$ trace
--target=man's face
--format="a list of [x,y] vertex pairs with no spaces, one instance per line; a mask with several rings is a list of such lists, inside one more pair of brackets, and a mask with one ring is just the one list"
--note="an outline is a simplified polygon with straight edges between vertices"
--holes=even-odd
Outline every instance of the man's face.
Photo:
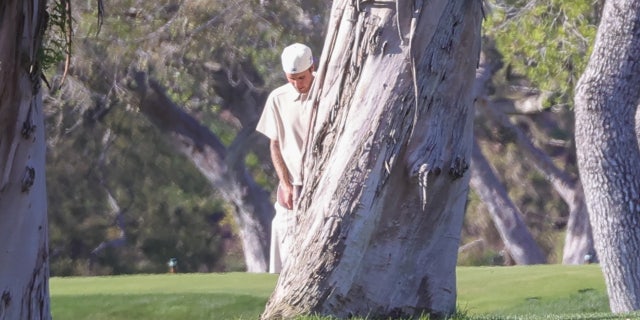
[[299,93],[304,93],[302,94],[308,93],[311,87],[313,80],[313,67],[312,67],[303,72],[292,74],[286,73],[286,77],[289,83],[293,85]]

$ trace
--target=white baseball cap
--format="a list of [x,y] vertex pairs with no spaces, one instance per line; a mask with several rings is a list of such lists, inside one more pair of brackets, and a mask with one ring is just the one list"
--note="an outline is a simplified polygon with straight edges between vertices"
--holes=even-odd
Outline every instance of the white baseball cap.
[[304,71],[311,67],[313,63],[313,59],[311,49],[307,46],[303,44],[298,43],[294,43],[283,50],[281,57],[283,69],[285,73],[292,74],[299,73]]

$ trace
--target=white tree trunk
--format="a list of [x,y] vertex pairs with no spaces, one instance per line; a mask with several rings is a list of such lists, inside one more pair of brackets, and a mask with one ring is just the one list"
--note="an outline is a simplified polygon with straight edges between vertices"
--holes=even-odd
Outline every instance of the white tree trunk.
[[391,2],[356,2],[334,1],[329,29],[312,98],[318,108],[314,131],[306,156],[304,189],[297,214],[299,222],[295,232],[293,261],[286,265],[262,317],[266,319],[289,318],[300,314],[315,313],[340,317],[363,316],[376,318],[417,316],[421,314],[446,315],[454,312],[456,301],[455,267],[468,188],[473,118],[473,84],[480,46],[481,2],[444,0]]
[[578,163],[594,235],[594,241],[606,282],[611,310],[616,313],[640,309],[640,152],[636,136],[634,121],[640,95],[640,2],[627,0],[606,1],[590,61],[577,86],[575,99],[576,115],[576,135]]
[[554,163],[551,158],[533,143],[520,128],[511,123],[505,114],[497,110],[496,105],[475,104],[481,108],[482,114],[492,121],[492,125],[499,127],[509,133],[528,162],[547,178],[551,185],[569,207],[569,215],[563,251],[563,264],[580,264],[585,263],[585,255],[593,255],[593,238],[581,182],[580,180],[572,177],[566,172],[562,170]]
[[598,261],[594,246],[593,234],[582,184],[579,179],[572,184],[567,184],[568,191],[567,194],[571,195],[570,201],[567,201],[570,211],[566,229],[565,241],[563,249],[563,253],[562,264],[576,264],[593,263]]
[[522,265],[541,264],[546,263],[546,259],[542,251],[535,241],[521,217],[523,215],[509,197],[507,191],[498,179],[475,141],[472,155],[471,178],[470,184],[479,196],[482,201],[487,207],[492,219],[508,252],[516,264]]
[[40,88],[40,70],[37,64],[38,50],[41,43],[45,1],[33,0],[4,0],[0,7],[0,319],[50,319],[48,280],[49,274],[47,241],[48,237],[45,178],[45,148],[43,112]]
[[[520,128],[511,123],[506,114],[513,113],[518,114],[539,112],[544,109],[542,105],[545,94],[527,97],[516,101],[503,99],[499,101],[490,101],[487,95],[487,83],[498,69],[500,65],[495,61],[491,61],[484,53],[481,57],[481,63],[476,74],[475,94],[477,101],[475,105],[479,108],[478,113],[490,120],[488,124],[486,119],[481,120],[490,127],[497,126],[502,130],[506,130],[521,151],[525,155],[524,159],[544,175],[569,207],[569,220],[568,220],[562,259],[563,264],[579,264],[598,261],[594,255],[593,238],[581,182],[566,172],[561,170],[548,155],[538,148]],[[590,256],[589,261],[585,261],[586,256]],[[482,201],[491,201],[490,197]],[[509,213],[502,213],[503,216]]]
[[[505,188],[496,176],[484,155],[479,148],[476,136],[473,147],[470,185],[486,206],[493,222],[509,254],[517,264],[540,264],[546,262],[546,258],[529,231],[521,217],[521,212],[511,200]],[[488,58],[484,51],[480,57],[480,63],[476,71],[474,90],[475,106],[477,110],[476,115],[481,114],[490,116],[494,111],[487,106],[487,91],[488,83],[498,69],[500,65]]]
[[264,272],[268,271],[269,253],[269,233],[274,209],[268,193],[257,184],[248,173],[244,163],[244,147],[251,134],[255,134],[254,127],[246,128],[238,135],[230,147],[226,148],[218,138],[208,129],[170,100],[160,85],[151,79],[147,84],[146,76],[142,73],[136,73],[137,93],[140,99],[139,108],[163,133],[169,136],[174,147],[190,159],[197,168],[229,203],[233,205],[233,216],[238,227],[243,247],[243,252],[248,272]]

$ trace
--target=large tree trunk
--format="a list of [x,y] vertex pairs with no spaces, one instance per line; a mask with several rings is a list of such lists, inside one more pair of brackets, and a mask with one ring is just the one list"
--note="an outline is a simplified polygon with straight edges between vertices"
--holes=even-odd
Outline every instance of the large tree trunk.
[[480,49],[481,2],[444,0],[378,3],[343,1],[334,2],[329,30],[312,97],[317,109],[314,133],[306,155],[304,188],[297,214],[299,221],[294,241],[300,245],[295,247],[293,262],[286,265],[262,317],[268,319],[315,313],[340,317],[365,316],[376,318],[411,317],[422,314],[443,315],[454,313],[456,301],[455,267],[470,175],[467,171],[470,160],[473,117],[472,87]]
[[546,259],[542,251],[535,241],[521,217],[520,211],[510,199],[506,190],[496,176],[491,167],[475,142],[472,155],[471,178],[471,186],[479,196],[482,201],[487,207],[493,221],[508,252],[515,262],[520,265],[541,264],[546,263]]
[[246,146],[246,140],[251,138],[254,133],[253,127],[243,129],[236,138],[231,147],[227,149],[212,132],[172,102],[166,95],[163,88],[151,79],[148,83],[143,73],[136,74],[137,92],[140,98],[140,110],[164,133],[169,135],[176,149],[189,158],[220,194],[234,206],[233,214],[239,229],[248,272],[266,272],[268,268],[271,220],[274,214],[274,210],[268,193],[257,184],[248,173],[244,164],[244,150],[241,146]]
[[45,149],[43,113],[40,85],[39,49],[41,44],[46,1],[32,0],[4,0],[0,5],[0,319],[50,319],[48,280],[49,276],[47,240],[48,236],[45,178]]
[[575,99],[576,115],[576,135],[578,163],[594,234],[595,246],[600,260],[608,291],[611,310],[616,313],[640,309],[640,152],[634,128],[634,120],[640,97],[640,2],[628,0],[606,1],[590,61],[577,86]]

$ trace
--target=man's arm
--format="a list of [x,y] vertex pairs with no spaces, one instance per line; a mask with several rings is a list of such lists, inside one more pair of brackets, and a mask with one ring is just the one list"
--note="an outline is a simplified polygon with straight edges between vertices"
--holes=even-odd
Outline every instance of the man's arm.
[[281,153],[279,143],[277,140],[271,140],[270,145],[270,150],[272,161],[279,179],[280,183],[278,192],[277,197],[278,202],[283,206],[288,209],[293,209],[293,187],[290,181],[289,173]]

